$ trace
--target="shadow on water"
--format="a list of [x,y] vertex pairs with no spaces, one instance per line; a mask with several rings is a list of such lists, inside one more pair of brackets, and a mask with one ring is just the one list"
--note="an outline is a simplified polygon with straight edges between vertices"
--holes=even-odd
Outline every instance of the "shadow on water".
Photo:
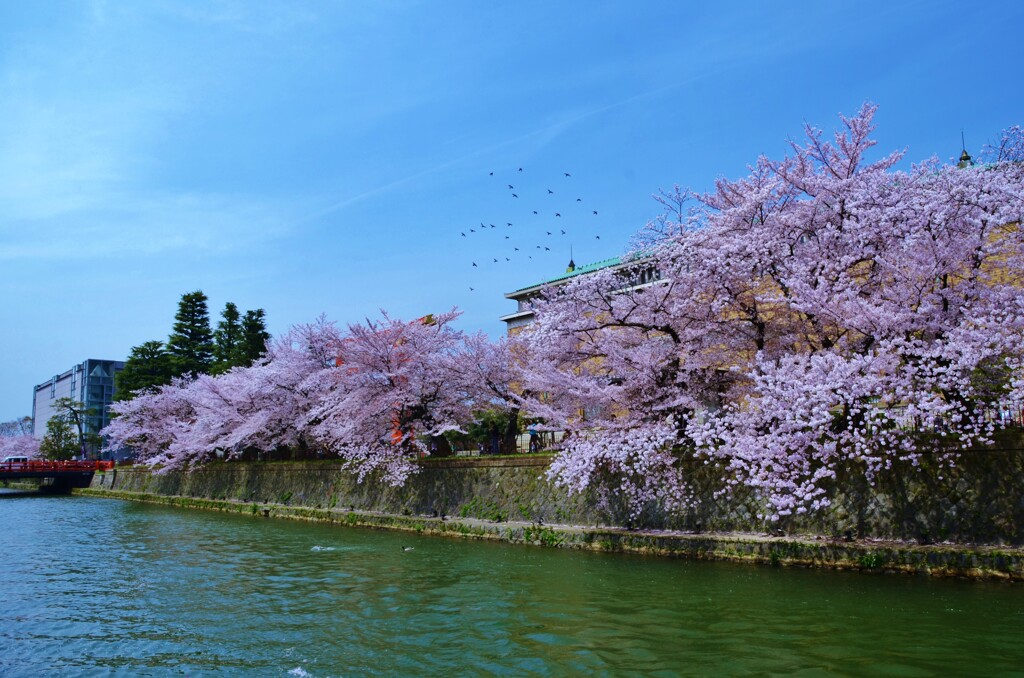
[[34,488],[16,488],[0,487],[0,499],[9,499],[27,497],[35,497],[42,496],[43,493],[38,489]]

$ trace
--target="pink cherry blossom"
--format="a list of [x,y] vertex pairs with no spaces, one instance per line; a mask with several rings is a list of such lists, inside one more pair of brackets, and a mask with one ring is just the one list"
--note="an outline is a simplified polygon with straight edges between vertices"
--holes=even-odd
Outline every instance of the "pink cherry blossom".
[[[683,216],[683,192],[661,194],[671,211],[638,239],[637,267],[657,265],[662,280],[642,285],[619,272],[604,271],[552,290],[536,308],[537,322],[527,334],[533,356],[522,377],[530,393],[545,395],[524,406],[572,434],[551,474],[561,484],[578,491],[602,475],[629,497],[635,513],[650,505],[675,506],[685,494],[685,482],[665,454],[707,460],[724,468],[723,487],[753,487],[771,519],[827,505],[827,488],[839,465],[858,468],[870,479],[887,470],[895,458],[915,461],[923,454],[943,454],[988,441],[1000,423],[993,412],[1020,406],[1024,319],[1024,243],[1018,226],[1024,206],[1020,163],[1002,162],[959,169],[930,161],[903,172],[894,170],[899,153],[868,162],[874,107],[866,106],[829,141],[816,129],[782,161],[760,157],[743,180],[718,180],[714,193],[691,196],[697,206]],[[660,468],[661,482],[648,484],[650,468]]]

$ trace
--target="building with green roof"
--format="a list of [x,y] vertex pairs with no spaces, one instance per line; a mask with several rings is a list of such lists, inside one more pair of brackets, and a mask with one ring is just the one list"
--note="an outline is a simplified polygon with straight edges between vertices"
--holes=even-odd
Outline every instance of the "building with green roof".
[[499,319],[506,323],[507,332],[511,334],[516,330],[531,323],[534,318],[533,301],[545,291],[563,285],[580,276],[607,269],[616,270],[633,269],[642,266],[641,283],[647,283],[660,277],[655,269],[649,265],[650,259],[641,255],[634,254],[623,257],[613,257],[577,267],[571,259],[564,273],[505,294],[506,298],[516,302],[518,308],[512,313],[503,316]]

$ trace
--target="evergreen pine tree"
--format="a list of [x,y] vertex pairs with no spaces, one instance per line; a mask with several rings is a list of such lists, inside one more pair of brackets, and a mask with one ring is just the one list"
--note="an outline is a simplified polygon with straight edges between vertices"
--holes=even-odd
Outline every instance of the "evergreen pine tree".
[[215,362],[211,371],[216,374],[225,372],[237,364],[236,360],[242,339],[242,325],[240,321],[241,316],[236,305],[232,302],[227,302],[221,314],[222,320],[218,322],[218,326],[214,333],[214,339],[215,345],[214,350]]
[[260,309],[246,311],[242,323],[242,337],[238,347],[235,365],[250,366],[266,352],[266,344],[272,336],[266,331],[265,318],[265,311]]
[[162,341],[155,340],[133,347],[123,369],[115,375],[115,385],[114,400],[128,400],[141,390],[170,383],[175,373],[170,356]]
[[206,295],[202,291],[199,290],[182,295],[172,332],[167,343],[167,348],[174,366],[175,375],[193,375],[207,372],[213,363],[214,353],[213,335],[210,326]]

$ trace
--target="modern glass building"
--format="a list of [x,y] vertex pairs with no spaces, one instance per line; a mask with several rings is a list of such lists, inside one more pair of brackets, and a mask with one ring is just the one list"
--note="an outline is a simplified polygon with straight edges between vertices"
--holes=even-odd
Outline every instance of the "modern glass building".
[[98,433],[109,421],[109,405],[113,402],[115,374],[124,368],[125,363],[121,361],[90,359],[34,387],[32,416],[33,422],[33,433],[36,438],[41,438],[45,435],[47,423],[55,413],[53,405],[57,399],[64,397],[81,402],[89,409],[93,411],[93,415],[86,418],[85,432],[90,433]]

